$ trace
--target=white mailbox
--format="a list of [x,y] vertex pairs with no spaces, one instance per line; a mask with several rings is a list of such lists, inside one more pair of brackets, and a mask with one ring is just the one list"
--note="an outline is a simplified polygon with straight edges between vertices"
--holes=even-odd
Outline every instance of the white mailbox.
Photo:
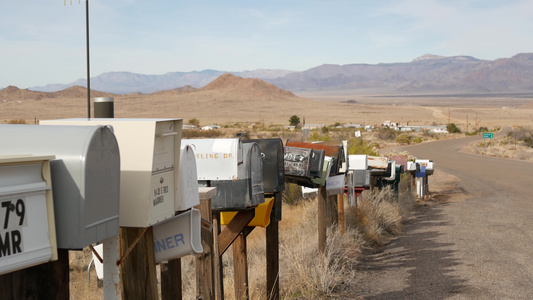
[[52,126],[30,125],[0,125],[0,139],[2,143],[0,150],[0,155],[14,154],[55,155],[56,159],[50,162],[51,170],[56,228],[58,249],[80,249],[119,234],[119,204],[120,156],[117,141],[111,129],[106,126]]
[[50,161],[54,156],[37,156],[25,155],[23,156],[0,156],[0,275],[26,268],[53,260],[57,260],[57,252],[53,202],[51,190]]
[[352,175],[353,183],[353,187],[369,187],[370,185],[370,170],[364,170],[356,169],[358,170],[353,170],[353,177]]
[[416,159],[415,162],[417,163],[422,167],[426,167],[425,169],[426,175],[432,175],[434,172],[434,164],[432,160],[426,159]]
[[368,155],[349,155],[348,157],[348,161],[349,169],[352,170],[367,170],[368,168]]
[[182,119],[129,119],[98,118],[94,119],[68,119],[40,121],[45,125],[111,125],[119,145],[121,158],[120,165],[120,226],[143,228],[148,227],[174,215],[175,211],[175,201],[179,168]]
[[405,171],[412,172],[419,172],[420,170],[420,165],[415,162],[411,161],[408,161],[407,164],[407,170]]
[[197,175],[196,160],[193,149],[188,145],[182,144],[181,149],[179,169],[177,194],[175,206],[175,210],[178,211],[186,210],[200,204]]
[[216,187],[216,194],[212,199],[212,208],[215,210],[230,210],[234,211],[256,206],[264,202],[263,169],[263,164],[261,155],[261,151],[256,143],[247,143],[243,144],[239,138],[231,139],[184,139],[182,143],[191,145],[196,156],[196,160],[198,180],[201,184],[207,184],[208,181],[211,187]]

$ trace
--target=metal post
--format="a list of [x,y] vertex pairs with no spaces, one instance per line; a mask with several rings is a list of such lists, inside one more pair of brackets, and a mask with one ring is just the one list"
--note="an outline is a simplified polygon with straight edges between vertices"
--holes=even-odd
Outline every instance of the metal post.
[[91,118],[90,97],[90,63],[89,56],[90,58],[89,51],[89,0],[86,0],[86,43],[87,63],[87,100],[88,118]]
[[112,97],[95,97],[94,100],[94,117],[97,118],[114,118],[114,98]]

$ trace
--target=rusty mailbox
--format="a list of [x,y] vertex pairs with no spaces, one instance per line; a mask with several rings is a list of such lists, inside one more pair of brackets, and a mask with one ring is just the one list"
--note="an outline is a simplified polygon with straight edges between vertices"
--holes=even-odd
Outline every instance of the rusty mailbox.
[[119,234],[119,200],[120,178],[120,155],[117,141],[110,127],[98,125],[92,126],[55,126],[33,125],[0,125],[0,139],[2,143],[0,154],[16,154],[55,155],[55,159],[50,161],[56,228],[58,249],[80,249]]
[[243,140],[243,143],[255,143],[260,147],[263,164],[263,177],[264,193],[274,193],[283,191],[285,187],[284,168],[284,149],[283,144],[280,138],[273,138],[271,139],[261,139]]
[[146,228],[175,215],[175,205],[177,193],[181,138],[182,119],[140,119],[98,118],[88,119],[66,119],[41,121],[40,124],[51,125],[108,125],[112,127],[120,149],[120,227],[127,227]]
[[321,186],[318,184],[311,181],[314,179],[319,178],[322,176],[324,168],[324,158],[325,160],[324,150],[319,150],[286,146],[284,149],[284,164],[285,182],[293,183],[310,188],[315,188]]
[[286,146],[304,148],[318,150],[324,150],[324,155],[332,158],[331,162],[331,166],[329,175],[335,175],[339,174],[346,160],[344,153],[344,149],[342,145],[338,146],[333,146],[327,145],[323,143],[311,143],[296,141],[287,141]]
[[196,156],[197,176],[200,185],[209,185],[216,188],[216,194],[212,199],[212,209],[221,211],[228,210],[234,211],[245,209],[256,206],[264,202],[263,171],[263,163],[261,157],[261,151],[256,143],[249,143],[243,144],[240,138],[231,138],[229,139],[185,139],[181,142],[190,145],[193,149]]

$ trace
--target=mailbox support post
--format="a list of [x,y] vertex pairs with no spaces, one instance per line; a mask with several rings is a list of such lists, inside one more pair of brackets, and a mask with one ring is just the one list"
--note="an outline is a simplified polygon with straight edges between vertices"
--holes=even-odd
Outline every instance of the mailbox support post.
[[120,286],[119,269],[116,263],[119,259],[119,237],[115,236],[107,239],[103,241],[103,266],[104,270],[103,289],[103,299],[105,300],[120,299]]
[[214,267],[215,295],[216,299],[220,300],[224,298],[223,275],[223,265],[221,261],[221,254],[219,248],[219,236],[221,233],[220,216],[220,212],[212,212],[213,228],[213,241],[214,245],[213,250],[213,263]]
[[67,249],[58,249],[58,260],[16,271],[0,276],[0,299],[5,300],[44,299],[70,300],[69,289],[69,257]]
[[161,292],[162,300],[168,300],[172,299],[175,300],[182,299],[182,281],[181,262],[181,258],[169,260],[167,263],[160,263],[161,281]]
[[[215,258],[214,253],[214,246],[213,227],[209,228],[202,227],[201,232],[202,244],[204,251],[201,255],[196,257],[196,299],[204,299],[215,300],[215,271],[214,262]],[[196,207],[200,210],[202,219],[210,223],[213,223],[211,199],[216,192],[216,188],[201,188],[199,195],[200,195],[200,205]]]
[[[267,263],[266,267],[267,277],[267,299],[275,300],[279,300],[280,297],[279,292],[279,225],[277,215],[280,213],[276,210],[282,206],[275,206],[271,213],[270,220],[270,224],[266,228],[266,257]],[[275,200],[273,201],[281,201],[282,194],[278,192],[274,194]]]
[[338,218],[338,222],[340,230],[341,235],[344,235],[345,231],[344,211],[344,198],[343,194],[338,194],[337,196],[337,200]]
[[[129,254],[120,266],[120,276],[122,280],[122,299],[158,299],[158,293],[156,277],[155,258],[155,254],[153,238],[153,228],[149,227]],[[120,237],[121,241],[120,246],[122,256],[126,252],[129,245],[133,243],[138,236],[145,228],[122,227]]]
[[318,198],[317,196],[318,204],[318,218],[317,222],[318,228],[318,249],[320,253],[324,253],[325,251],[327,237],[326,236],[327,226],[326,222],[327,216],[327,195],[326,188],[327,187],[323,186],[318,189]]

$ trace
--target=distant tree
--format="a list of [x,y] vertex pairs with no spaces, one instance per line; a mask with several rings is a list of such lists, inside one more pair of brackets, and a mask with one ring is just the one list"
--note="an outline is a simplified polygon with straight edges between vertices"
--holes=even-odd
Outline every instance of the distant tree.
[[294,115],[290,117],[289,122],[291,126],[298,126],[300,123],[300,118],[298,116]]
[[190,125],[195,125],[193,126],[199,127],[200,123],[200,121],[198,119],[194,118],[192,119],[191,119],[188,121]]
[[451,123],[447,125],[447,131],[450,133],[461,133],[461,130],[453,123]]

